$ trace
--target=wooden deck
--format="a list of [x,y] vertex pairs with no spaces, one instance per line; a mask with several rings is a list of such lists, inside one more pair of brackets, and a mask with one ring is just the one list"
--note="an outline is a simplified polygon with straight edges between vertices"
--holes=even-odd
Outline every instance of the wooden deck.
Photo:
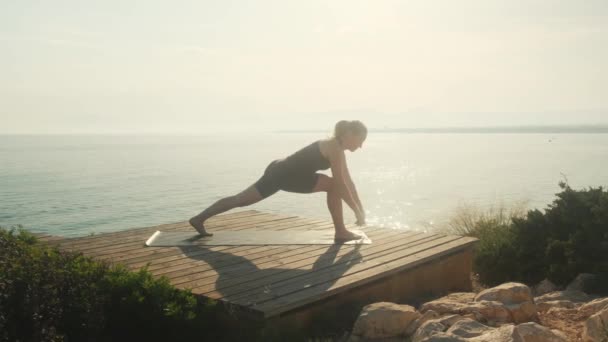
[[[369,245],[295,245],[146,247],[143,242],[157,230],[191,230],[187,222],[176,223],[76,238],[64,238],[53,236],[39,236],[42,241],[65,250],[78,251],[95,258],[123,264],[136,271],[145,265],[156,276],[166,276],[175,287],[191,289],[193,293],[219,300],[261,319],[266,319],[323,310],[357,299],[362,305],[370,302],[406,300],[418,295],[470,289],[471,249],[476,240],[472,238],[398,230],[370,226],[362,228],[373,242]],[[295,230],[334,230],[330,221],[265,213],[253,209],[213,217],[205,223],[209,231],[230,230],[267,229],[284,235]]]

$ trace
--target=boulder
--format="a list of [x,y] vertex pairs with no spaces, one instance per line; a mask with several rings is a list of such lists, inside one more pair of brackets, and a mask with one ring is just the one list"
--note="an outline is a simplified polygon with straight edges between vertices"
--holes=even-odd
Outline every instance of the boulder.
[[436,335],[442,338],[455,337],[449,334],[445,334],[441,335],[440,333],[444,333],[447,329],[451,327],[458,322],[464,320],[471,320],[459,315],[448,315],[435,319],[431,319],[424,322],[419,327],[415,332],[411,340],[412,342],[427,341],[436,341],[429,338],[435,338]]
[[485,300],[473,302],[466,304],[447,301],[436,300],[422,305],[421,312],[425,312],[429,310],[435,311],[440,315],[453,314],[462,315],[466,315],[470,318],[493,325],[497,323],[504,323],[511,322],[520,323],[535,320],[537,316],[536,307],[533,302],[528,302],[504,304],[497,301],[487,301]]
[[548,328],[533,322],[530,322],[517,325],[514,331],[514,335],[519,338],[521,342],[568,342],[567,340],[561,332],[552,330]]
[[515,335],[515,327],[511,324],[507,324],[495,329],[490,330],[487,332],[479,336],[467,339],[467,341],[472,342],[521,342]]
[[487,323],[490,325],[494,325],[498,323],[505,323],[512,322],[512,316],[510,312],[502,303],[494,301],[479,301],[470,304],[462,309],[460,313],[467,314],[473,314],[476,320]]
[[482,291],[475,298],[475,302],[486,301],[501,302],[511,315],[511,319],[501,319],[501,321],[519,323],[527,322],[537,320],[537,309],[530,288],[524,284],[512,282],[510,282]]
[[516,323],[516,324],[528,322],[538,320],[537,309],[536,304],[531,301],[521,302],[523,303],[509,304],[504,305],[510,313],[512,317],[512,322]]
[[532,293],[529,287],[524,284],[512,282],[507,283],[495,287],[487,289],[476,295],[475,301],[497,301],[506,304],[512,304],[533,301]]
[[572,302],[568,300],[553,300],[555,301],[550,301],[538,303],[536,305],[538,312],[545,312],[553,308],[562,308],[571,309],[576,307],[576,305]]
[[548,315],[553,316],[575,316],[578,312],[577,308],[571,309],[559,307],[553,307],[546,311],[547,316]]
[[533,288],[533,293],[535,296],[539,296],[548,293],[552,292],[557,290],[557,286],[549,280],[548,279],[544,279],[538,284]]
[[580,273],[566,288],[567,291],[574,291],[589,292],[589,290],[598,277],[589,273]]
[[418,318],[415,321],[409,325],[405,332],[405,336],[409,336],[413,335],[418,328],[425,322],[433,319],[437,319],[440,315],[438,313],[432,310],[429,310],[425,312]]
[[587,317],[591,316],[600,311],[608,307],[608,297],[604,297],[606,298],[599,298],[587,303],[583,305],[578,309],[581,314],[582,315]]
[[440,332],[433,335],[432,336],[422,340],[419,342],[466,342],[469,341],[465,338],[460,337],[455,335],[444,332]]
[[583,334],[583,341],[588,342],[603,342],[608,341],[608,308],[604,308],[604,309],[593,315],[585,321],[584,329]]
[[431,320],[422,324],[416,331],[412,337],[411,342],[417,342],[428,341],[430,337],[443,332],[446,330],[446,326],[441,323],[437,320]]
[[447,295],[441,298],[442,300],[456,302],[462,303],[466,303],[473,302],[476,296],[476,293],[472,292],[455,292]]
[[482,335],[492,329],[491,327],[482,324],[474,320],[465,318],[453,324],[447,331],[448,334],[450,334],[466,338],[474,337]]
[[359,336],[365,338],[381,338],[399,336],[404,335],[409,325],[421,316],[412,306],[406,305],[402,305],[386,302],[379,302],[365,306],[356,321],[353,328],[353,335]]
[[462,320],[466,319],[468,318],[460,315],[448,315],[446,316],[440,317],[440,318],[436,320],[446,327],[446,329],[451,327],[452,326],[456,323]]
[[562,300],[566,300],[570,301],[574,303],[581,303],[589,301],[593,298],[592,297],[583,292],[579,291],[571,290],[565,291],[556,291],[545,294],[534,298],[534,302],[537,304],[550,301]]
[[451,300],[452,299],[446,299],[444,297],[425,303],[421,306],[419,311],[423,313],[429,310],[432,310],[436,312],[441,315],[446,314],[456,314],[462,311],[461,310],[467,306],[467,303],[463,303]]

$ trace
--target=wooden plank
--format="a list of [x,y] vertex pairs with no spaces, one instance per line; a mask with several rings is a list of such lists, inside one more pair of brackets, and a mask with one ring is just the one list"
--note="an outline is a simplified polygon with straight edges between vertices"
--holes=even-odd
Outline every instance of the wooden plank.
[[[295,270],[305,270],[314,267],[315,263],[322,262],[331,258],[336,258],[348,253],[353,249],[349,248],[342,248],[337,252],[335,256],[326,254],[332,247],[326,247],[319,248],[306,248],[309,250],[296,253],[281,255],[281,258],[262,262],[256,262],[256,266],[264,272],[253,271],[247,272],[244,270],[236,268],[220,270],[216,270],[215,276],[210,278],[200,279],[194,282],[180,285],[189,285],[194,293],[203,295],[218,299],[228,295],[233,296],[258,288],[266,286],[274,281],[279,281],[290,275],[290,271]],[[387,230],[385,235],[374,237],[374,243],[380,243],[388,241],[393,241],[396,235],[405,233]],[[230,278],[217,285],[216,281],[220,275]],[[410,237],[415,233],[411,233]]]
[[[172,284],[194,288],[200,287],[214,282],[218,276],[224,274],[231,277],[243,276],[257,270],[252,270],[251,267],[239,267],[239,264],[229,268],[219,268],[214,265],[210,270],[202,273],[196,274],[186,277],[187,283],[180,279],[172,279]],[[279,259],[269,260],[267,259],[255,260],[250,261],[258,268],[263,265],[268,261],[272,261],[293,268],[302,268],[311,267],[320,256],[328,249],[327,245],[323,246],[313,246],[301,252],[295,253],[289,253],[289,255],[281,255]],[[379,246],[391,241],[395,238],[393,237],[403,233],[380,228],[374,228],[380,233],[374,236],[374,244]],[[340,253],[345,253],[354,248],[354,245],[332,245],[344,250]],[[258,273],[257,276],[261,277],[263,273]]]
[[307,287],[288,296],[284,296],[259,302],[253,308],[263,311],[266,317],[274,316],[307,304],[314,301],[318,301],[357,286],[372,282],[387,276],[395,274],[415,267],[443,256],[463,250],[471,246],[477,240],[473,238],[462,237],[441,245],[436,248],[425,249],[413,254],[394,259],[378,267],[371,265],[373,270],[369,272],[358,271],[343,275],[338,278],[328,278],[326,282]]
[[[266,280],[266,285],[270,286],[278,291],[285,289],[292,291],[299,289],[305,282],[308,284],[321,281],[325,281],[324,277],[333,274],[337,269],[339,273],[344,273],[347,264],[358,263],[374,263],[379,264],[382,257],[407,250],[416,250],[422,247],[442,243],[446,239],[441,235],[435,235],[420,234],[407,238],[399,239],[395,238],[389,243],[382,246],[369,248],[362,254],[356,255],[351,259],[346,259],[338,261],[328,266],[306,272],[302,272],[298,275],[287,279],[277,278],[270,278]],[[224,294],[224,299],[245,305],[259,302],[260,291],[256,287],[248,286],[247,291],[240,291],[234,294]]]
[[[365,259],[364,256],[356,256],[352,259],[338,262],[328,267],[318,271],[305,273],[299,276],[273,284],[273,289],[272,293],[262,293],[254,291],[244,296],[226,297],[232,302],[247,305],[251,305],[274,299],[281,296],[285,296],[315,285],[327,283],[328,280],[334,280],[352,273],[363,271],[373,267],[380,266],[393,258],[402,258],[436,246],[458,239],[457,237],[449,236],[445,236],[412,245],[408,245],[408,248],[401,248],[397,247],[375,253],[371,259]],[[347,267],[349,263],[354,265],[351,267]]]

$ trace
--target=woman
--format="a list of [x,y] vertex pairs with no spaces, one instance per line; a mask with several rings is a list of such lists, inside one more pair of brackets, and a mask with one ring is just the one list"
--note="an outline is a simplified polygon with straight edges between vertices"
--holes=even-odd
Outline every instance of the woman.
[[[357,120],[351,121],[342,120],[336,123],[333,137],[316,141],[285,158],[272,161],[266,169],[262,177],[252,185],[238,194],[221,199],[199,214],[191,218],[189,222],[199,233],[201,237],[213,235],[205,230],[204,223],[208,218],[234,208],[246,206],[256,203],[280,190],[301,193],[327,192],[327,203],[335,229],[335,240],[347,241],[362,237],[346,229],[343,218],[342,205],[342,198],[354,212],[357,220],[356,225],[365,225],[365,214],[356,190],[349,173],[344,152],[346,150],[353,152],[361,147],[367,136],[367,129],[363,123]],[[332,177],[317,172],[331,167]]]

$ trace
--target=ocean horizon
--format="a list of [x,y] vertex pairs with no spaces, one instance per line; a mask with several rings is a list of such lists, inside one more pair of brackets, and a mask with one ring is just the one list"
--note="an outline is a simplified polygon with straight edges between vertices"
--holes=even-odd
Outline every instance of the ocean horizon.
[[[324,131],[190,135],[127,134],[73,135],[0,135],[0,178],[2,185],[0,207],[0,226],[8,227],[20,224],[27,230],[62,236],[79,236],[187,220],[220,198],[239,192],[256,181],[271,160],[284,157],[311,142],[328,136]],[[608,135],[595,131],[486,132],[456,131],[385,131],[370,129],[370,133],[361,150],[347,154],[349,168],[367,214],[368,224],[400,229],[428,231],[444,225],[459,207],[470,205],[483,209],[524,202],[529,209],[545,209],[560,190],[558,183],[565,180],[573,188],[606,186],[608,182]],[[323,193],[297,194],[281,192],[252,206],[233,210],[254,209],[269,212],[331,220]],[[354,222],[354,215],[344,203],[345,222]]]

